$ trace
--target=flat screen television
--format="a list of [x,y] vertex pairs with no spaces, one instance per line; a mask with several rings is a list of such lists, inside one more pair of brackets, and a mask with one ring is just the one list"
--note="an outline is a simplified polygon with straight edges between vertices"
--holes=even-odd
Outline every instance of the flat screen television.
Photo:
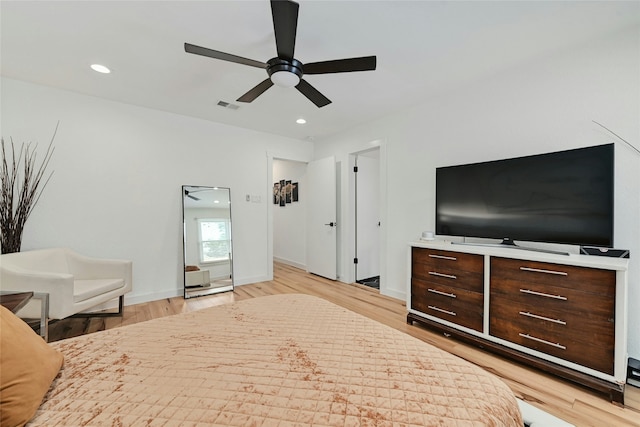
[[614,144],[603,145],[502,160],[436,168],[436,233],[440,235],[500,239],[506,244],[513,244],[514,240],[588,246],[613,247],[614,153]]

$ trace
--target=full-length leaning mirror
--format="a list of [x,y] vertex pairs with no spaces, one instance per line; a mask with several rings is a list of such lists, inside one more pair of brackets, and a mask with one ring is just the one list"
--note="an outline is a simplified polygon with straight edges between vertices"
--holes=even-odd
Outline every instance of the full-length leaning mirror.
[[230,189],[219,187],[189,186],[183,185],[182,190],[183,224],[184,288],[184,297],[189,298],[233,290],[233,269]]

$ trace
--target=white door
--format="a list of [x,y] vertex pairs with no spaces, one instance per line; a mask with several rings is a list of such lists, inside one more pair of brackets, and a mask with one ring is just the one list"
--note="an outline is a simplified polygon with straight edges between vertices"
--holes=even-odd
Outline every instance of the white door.
[[308,190],[304,194],[308,194],[307,217],[307,244],[306,257],[307,271],[333,280],[337,279],[337,235],[336,184],[335,157],[328,157],[317,161],[309,162],[307,170],[307,182]]
[[380,225],[379,208],[379,160],[377,152],[369,155],[357,155],[357,161],[356,210],[357,214],[356,223],[356,245],[357,251],[356,256],[358,260],[356,267],[357,276],[355,280],[361,280],[379,276],[379,229]]

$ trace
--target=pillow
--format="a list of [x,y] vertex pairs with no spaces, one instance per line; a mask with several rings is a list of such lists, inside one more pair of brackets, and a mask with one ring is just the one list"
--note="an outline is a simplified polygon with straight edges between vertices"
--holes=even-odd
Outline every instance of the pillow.
[[0,426],[22,426],[34,416],[50,386],[62,366],[63,360],[62,354],[51,347],[23,321],[4,307],[0,306]]

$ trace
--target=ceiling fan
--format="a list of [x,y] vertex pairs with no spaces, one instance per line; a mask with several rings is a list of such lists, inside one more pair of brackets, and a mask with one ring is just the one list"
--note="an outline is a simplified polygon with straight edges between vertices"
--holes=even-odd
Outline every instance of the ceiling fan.
[[296,2],[288,0],[271,0],[271,5],[277,52],[277,57],[270,59],[266,63],[186,43],[184,47],[186,52],[222,60],[265,69],[269,77],[240,97],[236,101],[250,103],[275,84],[284,87],[294,87],[318,107],[327,106],[331,101],[301,77],[305,74],[322,74],[376,70],[376,56],[361,57],[326,61],[304,64],[294,58],[295,45],[299,6]]
[[201,199],[190,194],[194,192],[195,191],[189,191],[185,189],[184,192],[185,197],[191,198],[193,200],[198,201]]

